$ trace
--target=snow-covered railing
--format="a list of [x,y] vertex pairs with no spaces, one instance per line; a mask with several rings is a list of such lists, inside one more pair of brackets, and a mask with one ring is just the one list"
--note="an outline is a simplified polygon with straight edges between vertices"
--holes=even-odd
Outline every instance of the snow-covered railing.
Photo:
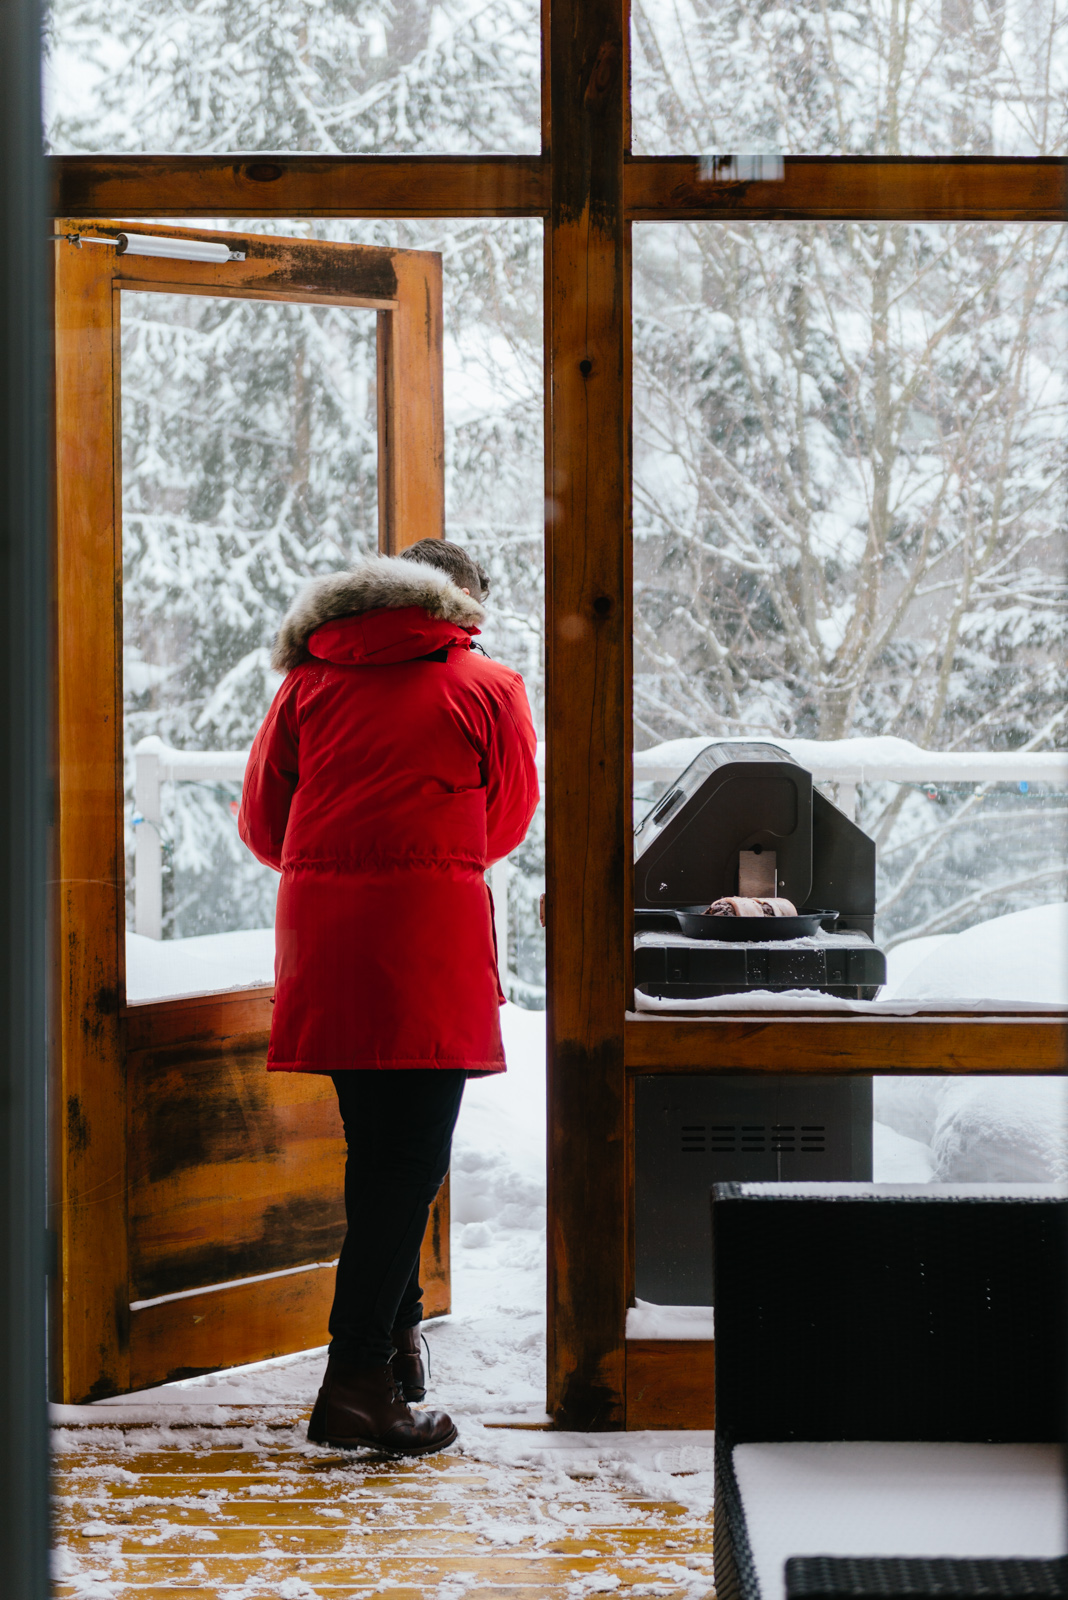
[[[835,783],[837,805],[851,816],[856,816],[857,788],[863,782],[890,781],[921,784],[964,783],[1062,784],[1068,782],[1068,751],[954,752],[929,751],[896,736],[877,736],[829,741],[778,738],[764,735],[751,735],[722,742],[774,744],[812,774],[814,781]],[[705,736],[669,741],[634,754],[634,777],[637,782],[672,782],[713,740]]]
[[[243,782],[249,751],[180,751],[167,746],[158,736],[148,736],[135,747],[134,815],[135,843],[135,932],[153,939],[162,939],[162,827],[161,786],[164,781]],[[498,948],[503,953],[509,949],[508,900],[509,863],[507,859],[495,863],[489,872]],[[538,747],[538,771],[543,773],[543,749]]]
[[148,736],[135,747],[134,817],[135,839],[135,932],[156,939],[162,938],[162,833],[161,786],[164,781],[239,782],[243,779],[249,751],[180,751],[169,747],[157,736]]
[[[822,741],[753,735],[731,741],[770,743],[784,750],[819,782],[836,784],[836,803],[851,816],[856,814],[857,788],[862,782],[1068,784],[1068,751],[968,752],[926,751],[906,740],[891,736]],[[161,785],[164,781],[241,782],[247,761],[248,751],[209,752],[178,751],[151,735],[135,748],[135,932],[158,940],[162,935],[162,838]],[[670,741],[634,754],[635,782],[672,782],[713,739],[702,736]],[[499,950],[508,950],[508,860],[497,863],[490,871]],[[538,744],[538,771],[544,775],[544,745]]]

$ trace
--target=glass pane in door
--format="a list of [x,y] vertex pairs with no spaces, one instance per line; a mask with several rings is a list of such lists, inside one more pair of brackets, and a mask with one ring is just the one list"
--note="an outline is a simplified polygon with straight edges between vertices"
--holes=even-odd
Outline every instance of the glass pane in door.
[[280,680],[269,668],[270,646],[281,615],[303,581],[377,549],[376,313],[354,308],[125,291],[121,307],[123,622],[129,1000],[273,982],[273,916],[277,877],[256,862],[238,838],[236,814],[246,753]]

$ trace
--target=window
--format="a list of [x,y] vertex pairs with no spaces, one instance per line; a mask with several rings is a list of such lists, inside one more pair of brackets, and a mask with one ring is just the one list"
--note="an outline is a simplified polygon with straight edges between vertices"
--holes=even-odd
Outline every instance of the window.
[[[268,658],[278,620],[304,580],[379,547],[376,313],[346,307],[129,292],[122,295],[124,690],[126,725],[127,996],[134,1001],[273,981],[274,874],[251,859],[235,828],[243,759],[279,683]],[[540,344],[540,241],[535,223],[517,222],[317,228],[357,243],[439,251],[444,259],[446,520],[449,537],[468,545],[491,574],[492,590],[482,645],[525,675],[538,725],[543,726]],[[541,813],[516,857],[495,870],[505,984],[519,1004],[544,1004],[544,936],[537,910],[544,884],[544,831]]]
[[472,153],[539,149],[539,9],[529,0],[445,0],[352,6],[341,0],[289,0],[266,8],[252,0],[212,0],[192,11],[173,0],[160,5],[137,0],[118,11],[95,0],[55,0],[52,11],[52,48],[46,80],[53,148],[66,151],[265,151],[348,152],[451,151]]
[[631,11],[634,148],[644,154],[753,151],[789,154],[952,155],[1052,155],[1065,151],[1068,10],[1062,0],[1009,0],[1008,5],[979,0],[853,0],[833,8],[808,0],[789,6],[709,0],[635,0]]
[[1062,439],[1068,414],[1065,229],[1059,225],[766,223],[641,226],[635,238],[635,794],[640,808],[667,791],[672,773],[641,781],[717,738],[781,741],[878,843],[878,944],[892,952],[886,997],[1062,1003],[1067,999],[1068,760],[1056,754],[1065,726],[1065,615],[1068,537]]

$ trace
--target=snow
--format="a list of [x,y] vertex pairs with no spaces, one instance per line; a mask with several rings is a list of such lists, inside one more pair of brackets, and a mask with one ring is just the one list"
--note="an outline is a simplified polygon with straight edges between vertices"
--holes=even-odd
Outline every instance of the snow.
[[[452,1171],[452,1314],[424,1323],[430,1361],[430,1403],[446,1407],[459,1425],[459,1450],[492,1471],[522,1469],[531,1474],[530,1491],[551,1505],[574,1499],[574,1479],[609,1481],[642,1498],[672,1501],[706,1513],[713,1496],[712,1434],[701,1430],[590,1434],[545,1431],[545,1096],[544,1013],[503,1006],[502,1024],[509,1067],[507,1074],[468,1082],[455,1138]],[[247,1421],[249,1442],[276,1449],[287,1440],[286,1424],[298,1446],[304,1436],[293,1409],[311,1407],[325,1364],[325,1349],[320,1349],[171,1384],[83,1407],[52,1407],[58,1448],[70,1447],[79,1435],[64,1430],[87,1420],[138,1425],[127,1441],[143,1448],[203,1440],[206,1430],[225,1421]],[[680,1560],[678,1589],[696,1600],[708,1593],[709,1573],[687,1569]],[[516,1531],[496,1523],[486,1533],[504,1544]],[[623,1507],[622,1518],[641,1516]]]
[[[698,1002],[700,1010],[843,1010],[908,1015],[953,1001],[952,1010],[999,1009],[1009,1002],[1028,1009],[1057,1009],[1068,1005],[1068,904],[1039,906],[980,923],[960,933],[906,941],[889,951],[888,981],[879,1000],[872,1002],[844,1001],[810,991],[756,992]],[[133,1004],[272,984],[274,976],[274,930],[259,929],[158,941],[127,932],[127,999]],[[637,995],[636,1010],[647,1014],[695,1009],[695,1002]],[[682,935],[656,935],[657,942],[686,942]]]
[[984,921],[949,937],[911,941],[897,948],[903,952],[916,944],[924,947],[906,970],[904,955],[899,958],[903,973],[894,992],[895,997],[1015,1001],[1068,1005],[1068,903],[1035,907]]
[[[718,1012],[783,1012],[791,1014],[809,1012],[845,1012],[864,1015],[905,1016],[936,1014],[964,1015],[1003,1012],[1010,997],[975,999],[901,999],[865,1001],[840,998],[812,989],[780,990],[772,991],[755,989],[734,995],[686,999],[669,998],[635,993],[635,1012],[627,1015],[647,1018],[673,1013],[710,1014]],[[1059,1013],[1065,1009],[1062,1000],[1011,1001],[1012,1012]]]
[[274,929],[270,928],[159,941],[128,931],[126,937],[126,987],[128,1003],[138,1003],[274,984]]
[[784,1594],[784,1564],[790,1555],[933,1557],[1054,1557],[1065,1553],[1065,1475],[1060,1449],[1052,1445],[863,1442],[746,1444],[736,1446],[733,1457],[762,1599],[777,1600]]
[[[452,1169],[453,1313],[426,1324],[434,1393],[458,1417],[465,1445],[503,1461],[504,1438],[486,1422],[544,1422],[545,1350],[545,1014],[508,1004],[501,1013],[509,1071],[468,1084],[455,1140]],[[890,1184],[1030,1183],[1068,1180],[1068,1083],[1058,1078],[912,1077],[874,1080],[874,1179]],[[1047,958],[1065,929],[1065,908],[1055,905],[1013,915],[962,933],[898,947],[890,987],[905,991],[932,984],[931,971],[949,973],[960,987],[981,988],[977,974],[994,971],[997,953],[1026,946],[1033,954],[1026,964],[1003,959],[1007,990],[1050,993],[1057,960]],[[270,981],[273,939],[269,930],[160,942],[128,935],[128,980],[133,1000]],[[270,1363],[169,1385],[105,1403],[104,1412],[146,1422],[159,1415],[218,1420],[224,1407],[311,1404],[325,1356],[318,1350]],[[633,1339],[713,1338],[711,1307],[660,1307],[640,1302],[627,1313],[627,1337]],[[843,1007],[828,997],[756,996],[710,1001],[708,1009],[737,1010],[744,999],[759,1005]],[[900,1014],[930,1008],[930,1002],[889,1002],[879,1006],[848,1005]],[[524,1434],[514,1450],[544,1453],[545,1442]]]
[[1060,1200],[1068,1198],[1068,1186],[1062,1183],[1038,1182],[1023,1183],[953,1182],[930,1188],[907,1182],[828,1182],[800,1181],[778,1182],[755,1181],[739,1183],[736,1187],[738,1193],[749,1198],[771,1200],[786,1198],[825,1199],[833,1201],[911,1199],[922,1201],[995,1200]]
[[907,994],[912,992],[908,985],[915,970],[952,935],[942,934],[927,936],[903,941],[886,952],[887,966],[887,981],[882,990],[882,997],[887,1000],[899,994]]
[[1068,751],[985,752],[981,751],[929,751],[903,738],[887,735],[859,736],[836,740],[791,739],[768,734],[755,733],[711,739],[706,736],[675,739],[635,752],[634,769],[637,780],[654,771],[678,775],[712,743],[758,743],[778,747],[818,780],[840,780],[852,784],[884,778],[922,783],[937,778],[941,780],[1064,783],[1068,778]]
[[713,1308],[708,1306],[660,1306],[636,1298],[635,1305],[626,1312],[626,1339],[631,1340],[709,1340],[714,1338],[714,1321]]
[[[463,1439],[499,1453],[503,1448],[485,1422],[544,1422],[545,1361],[545,1014],[507,1004],[501,1014],[509,1070],[503,1075],[469,1082],[456,1132],[452,1168],[453,1314],[427,1323],[434,1394],[460,1419]],[[874,1174],[876,1182],[893,1184],[1063,1182],[1067,1177],[1068,1084],[1062,1079],[913,1077],[875,1079]],[[318,1385],[325,1353],[317,1350],[262,1364],[185,1381],[100,1403],[93,1416],[117,1413],[131,1420],[156,1416],[213,1418],[221,1406],[310,1404]],[[712,1338],[713,1324],[709,1307],[662,1307],[639,1301],[627,1314],[627,1337],[634,1339]],[[526,1439],[521,1448],[539,1450],[543,1445]]]
[[885,1122],[873,1119],[873,1172],[880,1182],[908,1184],[932,1182],[934,1174],[934,1155],[928,1144],[903,1134]]
[[[447,1408],[459,1425],[458,1451],[495,1485],[515,1485],[511,1474],[521,1470],[539,1503],[540,1535],[581,1537],[582,1503],[576,1499],[576,1481],[706,1514],[713,1498],[713,1435],[701,1430],[589,1434],[545,1431],[545,1015],[508,1004],[501,1011],[509,1071],[468,1084],[454,1144],[452,1175],[453,1239],[453,1312],[423,1325],[430,1356],[430,1403]],[[1058,1081],[876,1080],[875,1177],[879,1182],[913,1186],[939,1177],[958,1186],[983,1159],[991,1176],[1058,1165],[1054,1103],[1066,1087]],[[220,1439],[267,1453],[290,1447],[317,1454],[304,1440],[304,1415],[313,1401],[325,1363],[325,1349],[319,1349],[166,1385],[85,1407],[53,1407],[54,1441],[60,1455],[83,1447],[85,1422],[94,1422],[94,1443],[123,1442],[128,1450],[207,1449]],[[641,1301],[627,1313],[628,1338],[710,1338],[714,1331],[711,1307],[659,1307]],[[943,1486],[967,1482],[969,1497],[986,1507],[990,1474],[952,1446],[930,1446],[944,1454],[911,1456],[893,1483],[915,1483],[937,1466]],[[1028,1528],[1048,1529],[1048,1491],[1040,1457],[1024,1454],[1010,1464],[1027,1476]],[[832,1470],[848,1480],[856,1463],[817,1458],[805,1461],[800,1486],[790,1479],[790,1493],[802,1503]],[[680,1562],[670,1578],[684,1600],[700,1600],[708,1594],[708,1565]],[[57,1575],[86,1581],[93,1555],[71,1545],[57,1551]],[[506,1550],[530,1532],[513,1517],[486,1521],[486,1538]],[[869,1479],[854,1472],[845,1509],[875,1516]],[[809,1511],[785,1524],[793,1554],[806,1548],[793,1529],[810,1532],[818,1526]],[[779,1482],[795,1461],[758,1462],[758,1486]],[[620,1499],[613,1504],[613,1520],[640,1522],[645,1512]],[[602,1589],[613,1580],[607,1575],[581,1584]],[[985,1144],[967,1147],[966,1128]],[[436,1491],[452,1493],[443,1475]]]

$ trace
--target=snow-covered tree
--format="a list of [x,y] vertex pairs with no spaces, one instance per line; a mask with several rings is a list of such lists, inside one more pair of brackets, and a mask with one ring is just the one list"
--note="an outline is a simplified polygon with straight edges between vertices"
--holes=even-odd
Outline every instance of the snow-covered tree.
[[832,7],[820,0],[683,0],[632,0],[632,124],[635,150],[644,153],[776,151],[785,154],[828,153],[893,155],[960,154],[1046,155],[1064,152],[1068,135],[1068,5],[1065,0],[841,0]]
[[55,0],[51,16],[54,148],[69,150],[145,151],[485,152],[537,150],[540,146],[540,12],[533,0],[271,0],[130,0],[118,10],[94,0]]
[[[1063,227],[1030,225],[756,224],[726,223],[639,227],[635,252],[636,737],[639,746],[688,733],[799,735],[827,739],[892,732],[939,750],[1050,748],[1065,744],[1065,561],[1066,284]],[[818,0],[783,7],[768,0],[634,0],[634,146],[642,151],[1059,154],[1068,135],[1068,4],[1061,0],[848,0],[831,11]],[[1068,847],[1063,796],[966,785],[934,793],[885,784],[862,789],[863,821],[879,840],[881,932],[890,939],[943,931],[1064,894]]]
[[[834,739],[891,732],[937,749],[1045,749],[1065,742],[1065,230],[1059,225],[766,224],[647,227],[638,238],[635,338],[636,725],[642,744],[687,733],[762,733]],[[865,795],[864,821],[881,843],[883,933],[935,932],[1063,893],[1066,857],[1062,805],[991,794],[941,794],[938,806],[902,789]]]

